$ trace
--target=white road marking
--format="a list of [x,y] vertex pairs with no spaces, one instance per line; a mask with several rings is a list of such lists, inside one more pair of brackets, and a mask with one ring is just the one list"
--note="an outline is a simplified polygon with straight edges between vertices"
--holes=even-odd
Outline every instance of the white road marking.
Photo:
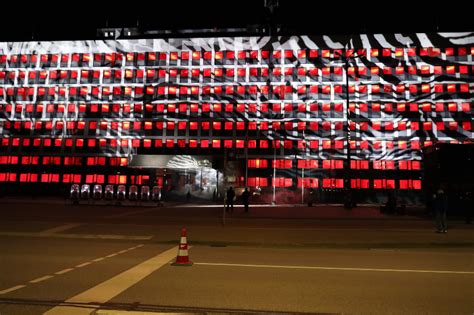
[[51,278],[55,276],[52,275],[47,275],[42,277],[29,281],[31,283],[37,283]]
[[0,295],[1,295],[17,290],[22,288],[26,286],[27,285],[18,285],[13,287],[0,291]]
[[[48,314],[65,315],[88,315],[95,314],[95,309],[99,308],[101,306],[97,305],[84,305],[80,304],[76,305],[70,305],[64,305],[51,309],[45,313],[42,314],[44,315]],[[112,314],[114,313],[110,313],[108,314]]]
[[42,234],[52,234],[65,231],[71,229],[80,225],[81,224],[66,224],[64,225],[63,225],[48,229],[41,232],[39,233]]
[[[94,262],[98,262],[110,257],[112,257],[129,251],[144,246],[144,244],[140,244],[136,246],[116,253],[115,253],[102,257],[97,258],[89,262],[87,262],[74,266],[76,267],[64,269],[55,273],[55,275],[60,275],[72,271],[76,268],[80,268],[88,265],[93,263]],[[0,295],[4,294],[26,287],[26,285],[19,285],[0,291]],[[29,281],[29,283],[37,283],[54,277],[54,275],[48,275]],[[63,314],[75,314],[77,309],[73,307],[72,310],[74,312],[67,312]],[[99,306],[93,306],[92,310],[98,307]],[[90,314],[90,311],[89,313],[86,314]],[[81,314],[83,313],[78,313]]]
[[[101,283],[92,288],[77,295],[65,301],[65,303],[51,309],[43,314],[48,315],[52,315],[77,314],[71,310],[71,303],[89,303],[100,304],[105,303],[140,281],[175,258],[179,247],[176,246],[157,255],[117,275],[112,278]],[[88,313],[81,313],[84,314],[90,314],[90,309]]]
[[141,244],[130,248],[130,250],[136,249],[144,246],[144,244]]
[[194,265],[222,266],[239,267],[269,268],[294,269],[326,270],[354,271],[364,271],[387,272],[395,272],[418,273],[425,273],[448,274],[470,274],[474,275],[474,271],[461,271],[439,270],[423,270],[401,269],[390,269],[368,268],[354,268],[332,267],[310,266],[299,266],[277,265],[269,265],[247,264],[241,264],[219,263],[199,263],[195,262]]
[[116,310],[100,309],[95,311],[93,314],[96,315],[146,315],[150,315],[155,314],[155,315],[159,314],[168,315],[192,315],[197,313],[185,312],[162,312],[142,311],[136,311],[120,310]]
[[73,268],[68,268],[63,270],[62,270],[55,273],[55,274],[59,275],[64,274],[73,270],[75,269]]
[[137,236],[129,235],[112,235],[90,234],[76,234],[60,233],[62,234],[56,233],[46,233],[42,232],[40,233],[34,232],[36,233],[28,232],[0,232],[0,236],[28,237],[46,237],[50,238],[73,239],[99,239],[122,240],[149,240],[153,238],[153,235],[135,235]]
[[90,262],[86,262],[75,266],[75,268],[80,268],[88,265],[92,263]]

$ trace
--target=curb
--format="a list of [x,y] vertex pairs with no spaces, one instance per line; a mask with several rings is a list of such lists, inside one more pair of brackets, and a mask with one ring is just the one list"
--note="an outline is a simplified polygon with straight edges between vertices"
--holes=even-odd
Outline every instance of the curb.
[[[241,242],[237,241],[221,242],[202,240],[204,241],[193,241],[191,246],[228,247],[243,247],[266,248],[292,248],[296,249],[307,248],[336,249],[398,249],[421,248],[474,248],[474,242],[438,242],[416,243],[403,242],[371,243],[321,243],[273,243]],[[171,240],[167,241],[151,241],[152,243],[159,244],[175,244],[180,240]]]

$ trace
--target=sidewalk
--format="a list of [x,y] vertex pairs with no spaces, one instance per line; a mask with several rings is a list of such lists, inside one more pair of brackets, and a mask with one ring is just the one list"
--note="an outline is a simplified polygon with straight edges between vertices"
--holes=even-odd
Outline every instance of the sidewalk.
[[392,219],[402,219],[415,220],[420,219],[413,215],[406,215],[400,216],[384,214],[380,212],[380,206],[376,205],[360,205],[351,209],[346,209],[340,204],[320,204],[309,207],[305,205],[296,204],[296,205],[273,205],[266,206],[260,205],[250,206],[248,213],[245,213],[243,206],[236,206],[233,212],[228,214],[232,217],[247,218],[302,219],[339,219],[343,220],[360,219],[375,219],[379,220]]
[[[380,205],[374,204],[360,204],[356,207],[351,209],[344,209],[341,204],[319,204],[309,207],[305,204],[262,204],[250,205],[250,209],[249,213],[244,213],[242,204],[235,204],[232,216],[244,218],[281,218],[294,219],[315,218],[350,219],[354,218],[381,219],[388,219],[395,216],[380,213]],[[140,202],[124,200],[118,204],[116,200],[90,200],[80,200],[78,207],[89,207],[100,206],[129,208],[159,208],[161,212],[170,211],[172,214],[177,212],[171,209],[199,209],[200,215],[207,213],[208,211],[217,212],[224,209],[223,203],[201,202],[163,202],[162,206],[158,207],[156,202]],[[0,204],[11,205],[45,205],[68,206],[72,205],[72,200],[56,197],[33,198],[4,197],[0,199]],[[408,208],[407,214],[418,214],[422,212],[417,207],[415,212]],[[400,218],[405,217],[415,219],[414,215],[410,216],[396,216]]]
[[339,205],[325,205],[321,204],[311,207],[301,205],[251,206],[248,214],[241,205],[235,206],[232,213],[224,212],[223,205],[183,204],[166,205],[162,207],[153,207],[86,205],[73,206],[67,202],[56,200],[55,204],[47,200],[37,200],[34,207],[29,203],[4,203],[4,198],[0,202],[0,234],[7,236],[30,236],[34,237],[42,231],[68,225],[75,227],[60,232],[40,236],[44,237],[108,239],[123,239],[124,236],[132,239],[139,236],[153,243],[178,244],[181,228],[186,227],[188,231],[188,241],[195,246],[221,246],[339,248],[365,249],[370,248],[474,248],[474,226],[456,218],[448,218],[448,234],[436,234],[434,220],[429,217],[406,215],[401,216],[381,214],[377,205],[361,205],[352,209],[346,209]]

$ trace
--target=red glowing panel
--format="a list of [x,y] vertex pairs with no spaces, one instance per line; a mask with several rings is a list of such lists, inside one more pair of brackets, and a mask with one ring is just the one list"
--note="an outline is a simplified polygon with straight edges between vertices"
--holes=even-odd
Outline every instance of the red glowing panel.
[[233,124],[235,123],[231,122],[225,122],[224,125],[224,129],[227,130],[233,130]]
[[324,58],[330,58],[331,56],[331,51],[326,49],[321,51],[321,56]]
[[175,126],[175,122],[169,121],[167,122],[166,123],[166,129],[169,130],[173,130]]
[[181,52],[181,60],[189,60],[190,54],[188,51],[185,51]]
[[222,104],[218,103],[217,104],[213,104],[213,111],[216,112],[221,112],[222,110]]
[[168,94],[171,95],[176,95],[177,89],[177,87],[175,86],[172,86],[168,87]]
[[197,148],[198,144],[198,141],[195,139],[190,139],[189,142],[189,147],[192,148]]
[[404,53],[404,49],[402,48],[395,48],[395,56],[398,57],[403,57]]
[[323,188],[343,188],[343,179],[327,178],[323,178]]
[[190,130],[197,130],[198,128],[198,123],[194,121],[189,123],[190,125]]
[[435,111],[438,112],[443,112],[444,110],[444,104],[442,103],[436,103],[435,106]]
[[233,146],[233,140],[224,140],[224,148],[232,148]]
[[203,103],[205,104],[202,104],[202,112],[210,112],[211,108],[211,104],[207,103]]
[[360,103],[359,106],[359,111],[362,112],[367,112],[368,110],[368,104],[366,103]]
[[386,185],[386,181],[384,180],[378,179],[374,179],[373,182],[373,188],[378,189],[386,188],[385,187]]
[[210,127],[210,123],[208,122],[201,122],[201,129],[205,130],[209,130]]
[[[322,87],[322,93],[325,94],[330,94],[331,92],[331,86],[327,85],[326,85]],[[310,92],[312,92],[311,90]]]
[[236,140],[236,148],[243,148],[245,147],[245,143],[244,140]]
[[391,50],[388,48],[383,48],[382,51],[382,55],[385,57],[390,57],[391,55]]
[[212,139],[212,148],[220,148],[221,146],[221,140],[214,139],[213,141]]
[[448,123],[449,129],[450,130],[457,130],[458,128],[458,122],[454,121]]
[[331,140],[324,140],[323,139],[322,144],[323,149],[331,149]]
[[177,61],[178,59],[178,52],[171,52],[170,55],[170,61]]
[[213,129],[216,130],[220,130],[221,128],[221,122],[213,122]]
[[448,103],[448,111],[452,112],[457,111],[457,103]]
[[96,145],[96,139],[88,139],[87,144],[88,147],[95,147]]
[[423,122],[423,130],[432,130],[432,123],[430,122]]
[[318,130],[318,122],[311,121],[310,123],[309,121],[309,129],[314,131],[317,130]]

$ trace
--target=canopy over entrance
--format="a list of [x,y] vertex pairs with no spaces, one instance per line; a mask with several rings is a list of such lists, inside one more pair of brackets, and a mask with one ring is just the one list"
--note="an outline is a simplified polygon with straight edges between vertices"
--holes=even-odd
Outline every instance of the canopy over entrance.
[[175,170],[184,169],[189,169],[212,168],[212,158],[208,156],[175,155],[136,155],[132,157],[129,167],[146,168],[177,169]]

